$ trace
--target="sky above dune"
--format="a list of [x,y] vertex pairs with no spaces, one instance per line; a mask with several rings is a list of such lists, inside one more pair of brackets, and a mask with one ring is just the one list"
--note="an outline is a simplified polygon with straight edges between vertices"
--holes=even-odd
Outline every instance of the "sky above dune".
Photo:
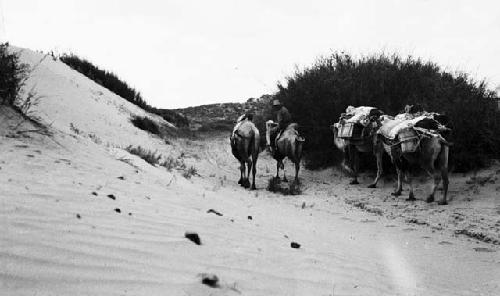
[[492,89],[500,85],[500,5],[498,1],[425,0],[407,1],[392,0],[366,1],[305,1],[267,0],[242,1],[232,0],[216,1],[88,0],[0,0],[0,42],[9,41],[12,45],[57,53],[72,52],[88,59],[100,67],[112,71],[140,91],[145,99],[154,106],[172,108],[219,102],[240,101],[276,91],[276,84],[295,70],[309,65],[319,56],[336,51],[344,51],[359,56],[378,52],[397,53],[434,61],[448,70],[469,72],[475,79],[485,79]]

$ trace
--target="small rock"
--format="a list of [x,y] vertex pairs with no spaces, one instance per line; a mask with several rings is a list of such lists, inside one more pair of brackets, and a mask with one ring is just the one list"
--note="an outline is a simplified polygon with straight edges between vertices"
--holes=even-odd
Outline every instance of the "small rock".
[[116,198],[113,194],[109,194],[108,196],[107,194],[107,197],[113,200],[116,200]]
[[213,213],[217,215],[218,216],[223,216],[223,214],[213,209],[210,209],[206,212],[209,213]]
[[76,217],[79,219],[81,219],[81,215],[80,214],[76,214]]
[[247,220],[252,220],[253,218],[253,217],[249,215],[247,218],[249,219]]
[[132,213],[130,212],[127,214],[130,216],[132,216]]
[[98,193],[94,191],[93,193],[92,191],[92,195],[97,196],[98,196]]
[[121,210],[119,208],[115,208],[114,211],[118,213],[121,213]]
[[123,176],[118,176],[120,177],[116,177],[121,180],[125,180],[125,177]]
[[295,242],[291,242],[291,248],[295,248],[296,249],[301,247],[301,245],[300,244]]
[[201,282],[206,285],[212,288],[218,288],[220,287],[219,282],[219,278],[214,274],[208,274],[204,273],[200,275],[202,279]]
[[303,201],[301,208],[304,209],[306,207],[306,203],[304,202]]
[[190,240],[196,244],[198,245],[202,245],[201,240],[198,234],[193,232],[186,232],[184,237]]

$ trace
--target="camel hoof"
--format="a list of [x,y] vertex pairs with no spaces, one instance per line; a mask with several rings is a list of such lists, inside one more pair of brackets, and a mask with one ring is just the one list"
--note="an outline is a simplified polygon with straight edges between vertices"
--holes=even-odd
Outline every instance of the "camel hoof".
[[251,188],[249,189],[252,190],[256,190],[256,188],[255,184],[252,184]]
[[238,182],[239,185],[242,185],[242,181],[241,178]]
[[427,204],[428,203],[434,202],[435,198],[434,200],[434,196],[430,195],[432,196],[429,196],[426,200]]
[[371,184],[367,187],[370,188],[376,188],[377,187],[376,184]]
[[350,183],[351,185],[355,185],[359,184],[358,180],[354,179],[356,180],[352,180]]
[[390,194],[393,196],[400,196],[401,195],[401,191],[397,191]]
[[438,205],[448,205],[448,202],[444,200],[445,201],[440,201],[439,200]]

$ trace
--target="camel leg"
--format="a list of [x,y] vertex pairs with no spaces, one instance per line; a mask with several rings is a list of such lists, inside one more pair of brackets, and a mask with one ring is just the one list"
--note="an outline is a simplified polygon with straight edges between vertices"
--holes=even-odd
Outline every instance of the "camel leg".
[[255,190],[256,188],[255,183],[256,167],[257,159],[258,158],[254,157],[252,165],[252,183],[251,190]]
[[299,182],[298,175],[300,167],[300,161],[296,161],[295,164],[295,181],[298,185]]
[[439,157],[439,167],[441,171],[441,175],[443,182],[443,196],[442,200],[438,202],[438,205],[447,205],[447,197],[449,181],[448,176],[448,156],[449,150],[448,146],[443,146]]
[[240,177],[241,182],[239,182],[241,186],[245,187],[246,180],[245,173],[246,169],[245,165],[245,161],[243,159],[240,163],[240,169],[241,179]]
[[448,174],[447,168],[442,168],[441,171],[441,175],[443,182],[443,196],[442,200],[438,202],[438,205],[446,205],[448,204],[447,199],[448,187],[449,183]]
[[394,196],[400,196],[402,192],[402,170],[397,166],[396,165],[397,177],[397,187],[396,191],[391,194]]
[[441,178],[439,174],[437,174],[432,163],[431,163],[424,168],[425,170],[428,174],[433,180],[433,184],[432,187],[431,192],[427,198],[426,201],[428,203],[434,202],[435,198],[435,193],[438,187],[441,180]]
[[414,201],[416,200],[414,194],[413,186],[412,182],[412,178],[411,174],[409,170],[406,170],[405,174],[407,182],[408,182],[410,191],[409,192],[409,196],[407,200],[410,201]]
[[286,177],[286,173],[284,165],[284,161],[281,163],[283,164],[282,169],[283,167],[283,180],[284,182],[288,182],[288,179]]
[[[380,150],[375,152],[377,167],[377,174],[375,179],[372,184],[369,185],[368,188],[376,188],[378,182],[383,172],[383,155]],[[373,149],[378,149],[376,148],[375,148]]]
[[350,183],[351,185],[355,185],[359,184],[357,177],[358,177],[359,161],[358,153],[355,146],[353,145],[349,145],[349,149],[348,147],[350,157],[352,160],[351,164],[352,162],[353,179]]
[[280,163],[281,162],[277,161],[276,170],[277,168],[276,173],[276,179],[280,180],[278,179],[280,179],[279,177]]
[[249,156],[246,162],[247,168],[247,172],[245,181],[245,188],[249,188],[250,186],[249,177],[250,179],[250,174],[252,167],[252,161]]

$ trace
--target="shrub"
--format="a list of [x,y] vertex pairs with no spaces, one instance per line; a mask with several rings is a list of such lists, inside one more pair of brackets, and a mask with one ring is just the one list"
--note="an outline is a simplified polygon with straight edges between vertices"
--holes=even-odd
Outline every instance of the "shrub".
[[59,57],[59,59],[73,69],[79,72],[95,82],[128,101],[151,113],[159,115],[167,121],[179,127],[189,126],[188,119],[172,110],[155,108],[149,105],[138,91],[131,87],[117,76],[113,73],[99,68],[86,59],[81,58],[74,54],[64,54]]
[[18,96],[27,74],[28,68],[27,64],[22,64],[19,59],[19,55],[16,53],[9,53],[8,49],[9,45],[8,43],[0,44],[0,104],[5,104],[13,106]]
[[150,164],[154,166],[154,165],[158,164],[162,156],[161,155],[151,151],[145,149],[140,146],[136,147],[134,147],[130,145],[125,149],[130,153],[138,156]]
[[308,168],[319,168],[335,164],[342,158],[341,152],[334,148],[332,133],[328,126],[337,121],[348,105],[361,105],[376,106],[388,114],[394,115],[400,112],[406,104],[421,104],[425,110],[447,114],[450,118],[453,130],[449,138],[454,144],[450,151],[450,166],[458,171],[465,171],[486,165],[489,158],[500,158],[500,117],[494,92],[487,89],[484,81],[476,82],[463,73],[448,73],[435,64],[410,57],[403,59],[396,55],[389,56],[382,54],[354,59],[350,55],[342,53],[334,53],[329,56],[320,58],[311,66],[302,70],[298,70],[286,79],[286,85],[279,84],[275,98],[280,99],[292,114],[294,121],[299,123],[301,133],[308,139],[305,143],[305,163]]
[[183,170],[185,171],[182,173],[183,177],[187,178],[185,179],[190,179],[192,176],[197,175],[197,170],[194,166],[190,166],[187,170]]
[[134,126],[138,128],[156,135],[160,135],[160,129],[157,123],[147,117],[134,116],[131,120]]
[[183,159],[182,156],[181,156],[177,158],[173,158],[172,156],[168,156],[164,161],[160,163],[160,167],[161,166],[165,167],[168,171],[172,171],[174,169],[178,169],[183,170],[186,168],[186,164],[185,164]]

